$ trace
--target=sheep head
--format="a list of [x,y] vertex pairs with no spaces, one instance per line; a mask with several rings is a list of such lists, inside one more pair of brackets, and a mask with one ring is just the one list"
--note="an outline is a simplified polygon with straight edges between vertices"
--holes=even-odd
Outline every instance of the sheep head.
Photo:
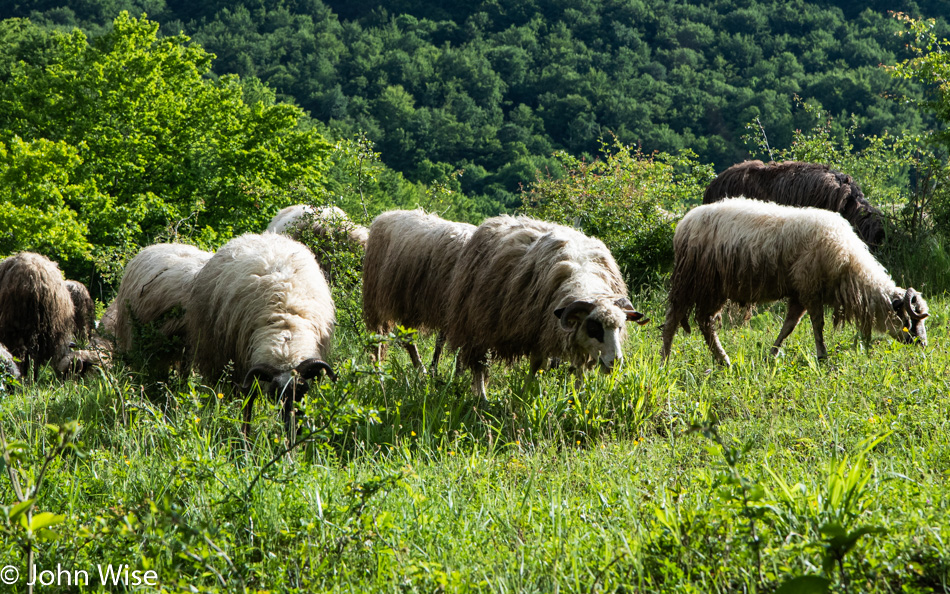
[[928,306],[921,295],[914,288],[909,288],[893,298],[890,304],[900,323],[898,328],[888,324],[888,332],[901,343],[916,343],[922,346],[927,346],[927,338],[924,320],[929,316]]
[[571,333],[575,348],[587,354],[590,360],[598,362],[603,372],[609,372],[617,361],[621,361],[623,356],[622,350],[623,324],[628,321],[635,321],[641,325],[649,321],[641,313],[636,311],[628,298],[615,296],[595,299],[591,301],[577,300],[555,310],[554,315],[558,318],[560,330]]

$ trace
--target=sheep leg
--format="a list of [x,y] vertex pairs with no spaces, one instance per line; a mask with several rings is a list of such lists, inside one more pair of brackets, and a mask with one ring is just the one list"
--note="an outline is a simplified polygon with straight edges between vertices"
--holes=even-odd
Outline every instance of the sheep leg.
[[779,335],[771,349],[771,353],[773,356],[777,355],[781,346],[786,339],[796,327],[803,316],[806,310],[797,299],[789,299],[788,309],[785,321]]
[[717,312],[710,315],[697,315],[697,323],[710,350],[717,363],[727,366],[731,366],[731,362],[729,358],[721,344],[716,331],[718,321]]
[[823,338],[824,314],[823,306],[819,304],[808,309],[809,316],[812,323],[813,331],[815,339],[817,356],[818,360],[827,358],[827,353],[825,344]]
[[444,332],[440,331],[437,336],[431,364],[430,368],[431,368],[433,375],[437,372],[439,360],[446,340]]
[[243,407],[243,414],[242,433],[246,441],[249,434],[252,415],[253,404],[256,397],[256,393],[252,393],[248,395]]
[[673,339],[678,329],[679,325],[678,316],[675,315],[671,307],[667,312],[666,319],[663,328],[662,336],[663,340],[661,351],[661,355],[662,361],[666,361],[671,351],[671,347]]
[[420,369],[424,371],[424,367],[421,360],[416,344],[414,342],[410,342],[406,341],[408,342],[403,342],[403,345],[410,357],[412,363],[414,367],[418,370]]
[[543,369],[547,370],[546,358],[540,355],[536,354],[531,354],[530,360],[529,377],[534,377],[539,371]]
[[473,390],[478,400],[478,404],[479,406],[487,404],[486,375],[486,365],[481,361],[471,365]]

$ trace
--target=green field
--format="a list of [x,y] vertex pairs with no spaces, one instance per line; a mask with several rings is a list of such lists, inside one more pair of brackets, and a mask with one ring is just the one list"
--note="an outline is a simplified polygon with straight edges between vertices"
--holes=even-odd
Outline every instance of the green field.
[[[240,438],[240,404],[226,387],[206,386],[198,376],[148,389],[123,368],[78,382],[61,383],[51,376],[0,399],[0,421],[24,489],[43,473],[30,532],[19,521],[1,520],[0,566],[13,565],[21,574],[16,591],[25,591],[27,542],[40,570],[87,571],[88,586],[65,585],[65,573],[36,591],[113,591],[121,587],[101,584],[96,566],[121,563],[157,573],[161,591],[588,592],[941,592],[950,584],[950,527],[946,481],[949,468],[947,298],[930,294],[929,348],[901,345],[879,335],[866,351],[851,328],[825,333],[830,358],[816,362],[809,323],[805,319],[777,359],[766,354],[780,327],[783,307],[761,310],[746,327],[725,326],[720,334],[734,366],[717,369],[699,334],[677,336],[671,361],[661,368],[658,353],[663,293],[633,299],[656,322],[631,330],[624,365],[611,376],[590,374],[579,391],[564,366],[544,374],[538,383],[524,386],[526,363],[508,371],[493,366],[487,408],[475,409],[467,372],[455,377],[452,357],[444,359],[435,378],[415,373],[402,350],[393,346],[382,368],[375,370],[344,312],[332,361],[342,378],[335,385],[326,381],[308,395],[302,443],[288,454],[277,405],[257,406],[249,451]],[[72,421],[79,423],[74,445],[57,456],[56,440]],[[0,501],[16,502],[5,464]],[[424,357],[431,352],[432,338],[420,340]],[[18,511],[12,506],[0,508],[6,518]]]

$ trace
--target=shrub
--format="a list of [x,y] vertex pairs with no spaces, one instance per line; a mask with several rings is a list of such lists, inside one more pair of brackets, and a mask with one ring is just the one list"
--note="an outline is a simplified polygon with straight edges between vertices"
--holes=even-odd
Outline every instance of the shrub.
[[697,163],[695,154],[688,150],[672,155],[664,153],[644,154],[639,149],[616,143],[609,149],[605,148],[603,158],[588,162],[563,153],[555,154],[567,173],[561,178],[543,177],[530,186],[524,197],[524,214],[573,226],[606,242],[631,285],[654,279],[672,263],[672,238],[676,222],[690,205],[701,202],[703,190],[713,176],[712,166]]

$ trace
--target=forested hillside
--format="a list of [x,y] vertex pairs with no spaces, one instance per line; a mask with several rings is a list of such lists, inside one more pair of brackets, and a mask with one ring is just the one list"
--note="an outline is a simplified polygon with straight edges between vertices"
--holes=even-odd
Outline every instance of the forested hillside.
[[560,173],[553,151],[561,149],[576,155],[597,154],[604,138],[669,153],[688,148],[720,169],[747,156],[746,126],[758,117],[773,146],[788,146],[795,130],[813,126],[815,113],[798,108],[802,99],[847,126],[853,113],[859,134],[923,130],[920,113],[892,100],[895,95],[917,92],[879,67],[905,59],[903,41],[894,34],[901,26],[885,11],[902,10],[916,16],[945,16],[950,4],[944,0],[923,2],[819,3],[785,0],[685,2],[673,0],[528,0],[505,2],[434,2],[426,0],[359,2],[304,0],[248,0],[198,3],[179,0],[36,0],[5,4],[0,17],[28,17],[36,23],[102,32],[120,9],[149,14],[167,36],[183,32],[215,55],[214,73],[258,78],[277,91],[278,98],[293,101],[342,138],[364,130],[387,164],[414,181],[433,181],[461,168],[461,189],[478,198],[484,213],[519,204],[518,190],[539,172]]

